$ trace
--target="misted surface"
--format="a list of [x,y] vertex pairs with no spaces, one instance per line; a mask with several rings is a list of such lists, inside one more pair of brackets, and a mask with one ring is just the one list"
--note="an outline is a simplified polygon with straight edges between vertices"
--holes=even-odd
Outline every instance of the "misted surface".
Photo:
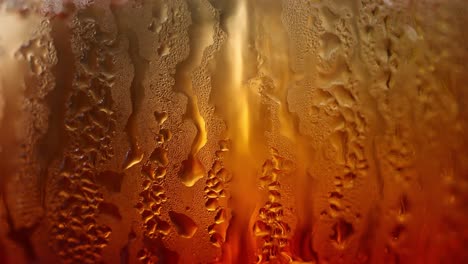
[[468,6],[465,0],[229,0],[33,1],[0,0],[0,263],[330,263],[460,264],[468,261],[468,32]]

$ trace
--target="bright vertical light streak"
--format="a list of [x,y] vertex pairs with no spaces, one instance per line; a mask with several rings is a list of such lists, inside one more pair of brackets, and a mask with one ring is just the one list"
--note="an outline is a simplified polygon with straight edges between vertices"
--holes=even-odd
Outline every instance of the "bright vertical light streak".
[[247,28],[248,24],[247,9],[245,0],[239,0],[235,14],[229,21],[227,26],[229,35],[228,43],[229,53],[232,69],[232,83],[231,90],[233,97],[234,116],[235,116],[234,131],[240,140],[236,142],[238,151],[247,152],[249,143],[249,133],[250,129],[248,95],[243,85],[244,71],[244,60],[245,48],[247,40]]
[[255,247],[252,244],[249,226],[250,217],[255,207],[255,199],[250,195],[246,195],[246,193],[255,193],[254,189],[255,169],[250,143],[251,117],[252,106],[249,102],[249,96],[247,88],[244,84],[246,59],[248,36],[248,13],[246,0],[231,0],[236,4],[232,13],[226,23],[228,38],[226,42],[226,57],[228,61],[230,71],[227,86],[227,101],[228,113],[227,123],[233,149],[232,155],[232,169],[233,179],[230,185],[230,200],[232,212],[238,216],[230,220],[227,232],[227,240],[225,246],[223,263],[247,263],[250,250]]

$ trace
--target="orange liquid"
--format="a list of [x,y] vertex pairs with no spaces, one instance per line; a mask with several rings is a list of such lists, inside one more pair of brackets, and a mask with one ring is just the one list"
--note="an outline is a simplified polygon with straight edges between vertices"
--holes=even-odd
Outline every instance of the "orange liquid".
[[308,0],[144,0],[78,2],[61,5],[61,1],[28,2],[23,6],[0,3],[0,263],[464,263],[468,257],[465,247],[468,240],[468,85],[468,38],[464,30],[468,20],[468,8],[463,0],[312,1]]

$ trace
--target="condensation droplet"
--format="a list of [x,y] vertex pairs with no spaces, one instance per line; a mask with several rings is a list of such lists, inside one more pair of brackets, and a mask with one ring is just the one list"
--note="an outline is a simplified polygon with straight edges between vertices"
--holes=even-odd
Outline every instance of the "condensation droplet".
[[137,149],[130,149],[127,153],[125,160],[122,166],[124,170],[130,169],[132,167],[138,164],[143,160],[144,154],[142,153]]
[[158,111],[154,112],[154,116],[158,125],[163,125],[166,120],[168,119],[168,115],[167,112],[156,112]]
[[169,211],[169,215],[172,222],[175,226],[178,234],[182,237],[187,238],[192,238],[196,232],[198,228],[198,226],[190,217],[185,214],[179,213],[173,211]]
[[188,187],[192,187],[199,180],[205,175],[205,169],[202,163],[197,159],[190,155],[188,159],[183,161],[182,164],[179,174],[181,180],[184,185]]
[[332,234],[330,235],[330,239],[331,239],[338,244],[336,245],[342,246],[350,237],[354,233],[354,229],[353,225],[349,222],[348,222],[343,219],[339,219],[335,224],[333,224],[332,230]]

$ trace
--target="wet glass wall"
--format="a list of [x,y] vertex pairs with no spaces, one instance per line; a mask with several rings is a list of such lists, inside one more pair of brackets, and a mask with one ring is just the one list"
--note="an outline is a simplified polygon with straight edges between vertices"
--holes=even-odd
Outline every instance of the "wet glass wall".
[[151,0],[112,1],[108,0],[40,1],[0,0],[0,263],[415,263],[466,263],[468,259],[468,93],[468,6],[465,0]]

